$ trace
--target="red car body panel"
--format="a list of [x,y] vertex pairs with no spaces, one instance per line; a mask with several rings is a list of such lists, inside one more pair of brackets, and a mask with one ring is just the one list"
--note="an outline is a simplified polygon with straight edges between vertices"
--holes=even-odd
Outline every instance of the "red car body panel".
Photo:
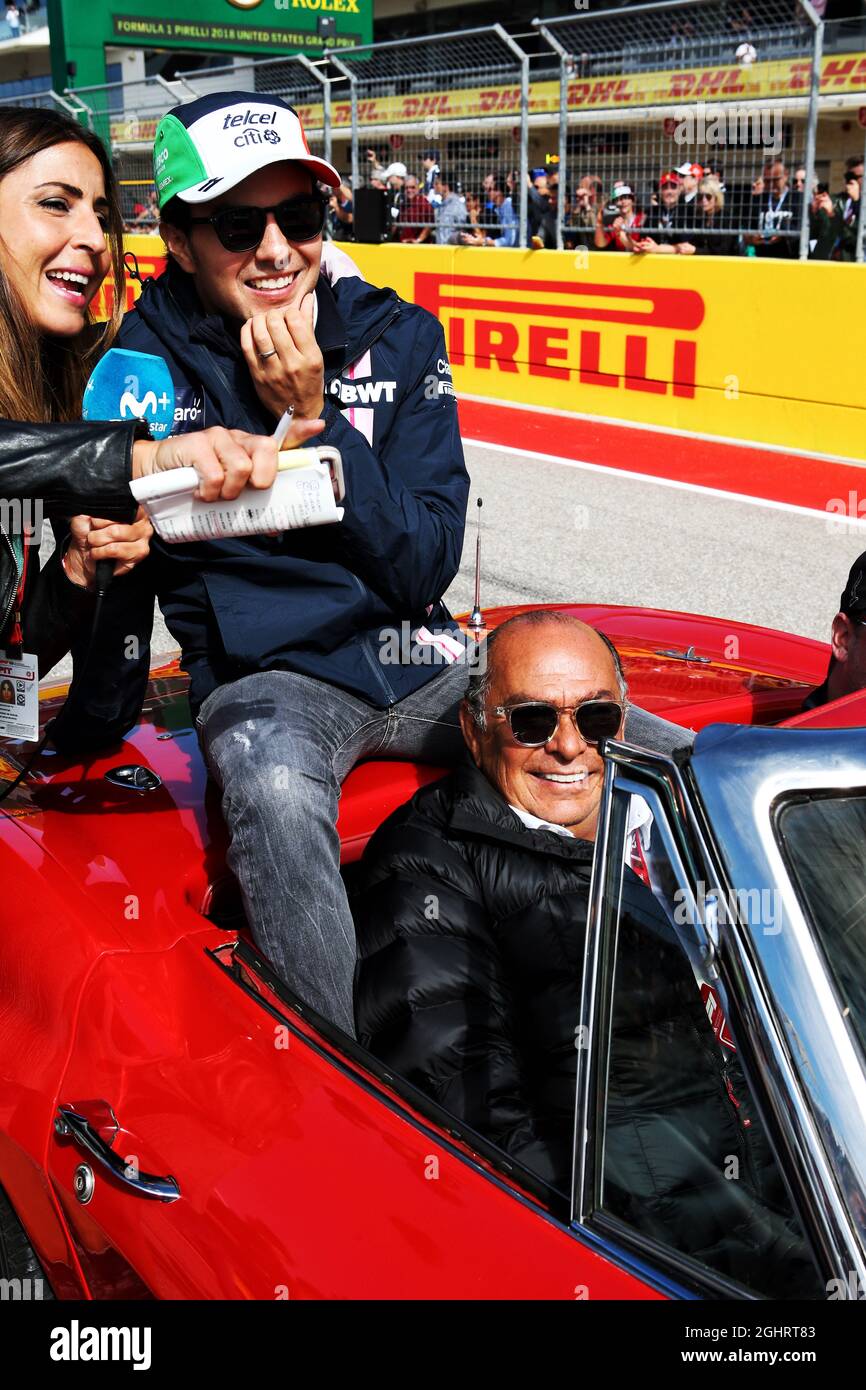
[[[297,1019],[284,1047],[284,1026],[206,955],[236,938],[204,917],[224,881],[224,830],[190,724],[183,675],[171,664],[154,673],[141,724],[117,752],[82,765],[44,754],[37,773],[5,802],[0,820],[0,865],[21,912],[7,913],[0,950],[0,1053],[5,1080],[0,1097],[0,1179],[60,1297],[485,1297],[658,1297],[653,1288],[593,1251],[502,1176],[463,1149]],[[824,679],[827,645],[723,620],[602,605],[570,605],[568,609],[609,633],[621,650],[634,701],[695,729],[720,719],[771,723],[796,714],[808,688]],[[72,1194],[72,1175],[82,1152],[52,1129],[58,1104],[91,1105],[108,1101],[122,1126],[113,1148],[145,1171],[176,1177],[183,1197],[172,1205],[145,1199],[100,1174],[92,1203],[82,1207]],[[339,825],[346,863],[356,858],[383,817],[442,769],[372,762],[353,771],[344,786]],[[164,785],[144,796],[104,781],[107,769],[133,760],[157,771]],[[517,609],[488,613],[490,629]],[[696,648],[690,659],[658,653]],[[10,767],[28,751],[14,746]]]

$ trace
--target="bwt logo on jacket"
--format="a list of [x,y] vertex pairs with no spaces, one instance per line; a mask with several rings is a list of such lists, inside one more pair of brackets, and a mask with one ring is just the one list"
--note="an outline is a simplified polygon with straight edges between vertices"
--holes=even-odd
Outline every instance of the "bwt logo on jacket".
[[331,394],[338,397],[342,405],[369,405],[376,404],[383,400],[388,403],[394,403],[397,381],[346,381],[337,377],[331,383],[329,389]]
[[[695,396],[697,341],[681,335],[694,333],[705,319],[704,298],[695,290],[646,286],[634,287],[581,281],[496,278],[419,272],[415,274],[414,301],[438,317],[446,330],[451,364],[484,370],[545,377],[594,386],[687,398]],[[541,296],[556,316],[541,318],[536,308]],[[648,354],[652,345],[653,369],[649,371]],[[674,332],[672,344],[665,330]]]

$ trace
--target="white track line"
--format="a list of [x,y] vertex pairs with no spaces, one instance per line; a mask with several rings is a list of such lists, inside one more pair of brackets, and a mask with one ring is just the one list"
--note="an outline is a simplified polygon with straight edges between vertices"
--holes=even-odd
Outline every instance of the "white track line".
[[802,449],[780,444],[744,439],[680,428],[599,415],[538,406],[521,402],[508,402],[498,399],[461,392],[458,399],[507,411],[516,411],[566,419],[575,423],[591,423],[639,432],[643,431],[755,451],[782,454],[836,463],[859,468],[866,466],[866,459]]
[[478,439],[463,437],[463,444],[524,458],[534,458],[568,467],[601,473],[613,478],[620,478],[703,495],[711,497],[804,516],[814,519],[821,518],[832,530],[828,533],[840,535],[866,532],[866,518],[843,517],[836,513],[701,485],[564,457]]

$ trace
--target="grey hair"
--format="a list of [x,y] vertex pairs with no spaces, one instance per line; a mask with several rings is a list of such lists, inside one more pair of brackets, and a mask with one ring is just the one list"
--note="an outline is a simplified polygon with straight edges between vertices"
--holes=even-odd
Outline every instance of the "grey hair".
[[[519,614],[497,627],[485,641],[483,667],[481,674],[471,675],[465,696],[466,703],[477,726],[484,731],[487,727],[486,712],[486,703],[492,680],[494,663],[493,656],[495,645],[500,635],[516,625],[538,626],[546,622],[563,626],[584,628],[588,625],[572,614],[552,609],[538,609]],[[625,712],[628,706],[628,689],[619,653],[610,638],[597,629],[593,629],[611,654],[615,671],[619,698]]]

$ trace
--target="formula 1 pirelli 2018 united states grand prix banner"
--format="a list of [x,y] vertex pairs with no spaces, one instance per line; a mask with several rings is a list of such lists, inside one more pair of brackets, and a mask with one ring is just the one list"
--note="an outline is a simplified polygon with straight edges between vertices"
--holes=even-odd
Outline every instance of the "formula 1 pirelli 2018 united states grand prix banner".
[[[425,306],[443,322],[457,395],[570,412],[861,460],[866,459],[866,417],[861,358],[840,346],[850,339],[850,325],[866,318],[866,278],[859,267],[816,262],[782,262],[713,257],[688,259],[571,252],[363,246],[345,245],[366,278]],[[162,272],[165,248],[156,236],[131,236],[126,243],[136,252],[143,276]],[[127,303],[132,305],[139,286],[127,284]],[[551,419],[551,452],[556,452],[556,421]]]
[[[100,85],[106,82],[105,47],[128,46],[146,49],[181,49],[190,52],[212,51],[268,57],[293,52],[320,53],[325,45],[336,48],[372,42],[373,0],[48,0],[53,82],[56,90]],[[319,19],[325,16],[334,20],[335,32],[325,39],[319,32]]]

